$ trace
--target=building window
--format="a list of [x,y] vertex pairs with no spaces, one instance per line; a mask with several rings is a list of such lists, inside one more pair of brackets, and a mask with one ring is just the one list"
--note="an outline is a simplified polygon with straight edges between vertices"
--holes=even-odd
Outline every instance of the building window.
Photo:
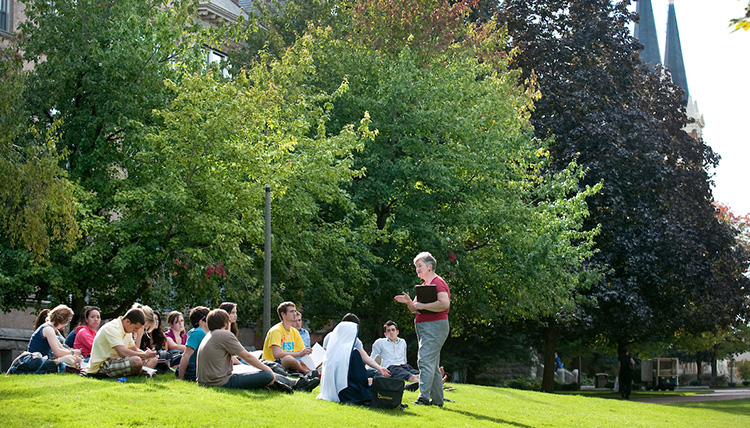
[[207,65],[212,65],[210,64],[216,63],[221,71],[223,77],[229,77],[229,73],[227,69],[227,65],[226,62],[228,58],[227,55],[220,52],[216,50],[208,48],[206,55],[206,59]]
[[0,30],[5,31],[9,31],[10,24],[9,21],[10,14],[9,13],[9,0],[0,0]]

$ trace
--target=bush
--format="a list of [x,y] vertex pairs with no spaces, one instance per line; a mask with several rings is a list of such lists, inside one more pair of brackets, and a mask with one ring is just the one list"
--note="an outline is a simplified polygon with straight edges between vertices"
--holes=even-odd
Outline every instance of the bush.
[[750,386],[750,381],[743,381],[742,384],[747,387]]
[[513,378],[505,381],[497,386],[502,387],[517,389],[522,390],[537,391],[541,390],[541,386],[542,380],[541,378],[531,379],[533,378]]
[[742,361],[737,361],[736,363],[736,367],[737,371],[742,379],[745,380],[750,381],[750,360],[744,360]]
[[579,372],[580,387],[581,386],[594,386],[594,379],[589,377],[585,374]]
[[574,382],[569,384],[555,382],[555,386],[554,390],[557,391],[579,391],[580,389],[580,384]]
[[728,381],[726,377],[724,376],[713,376],[709,378],[708,379],[708,385],[712,388],[723,387],[727,386]]

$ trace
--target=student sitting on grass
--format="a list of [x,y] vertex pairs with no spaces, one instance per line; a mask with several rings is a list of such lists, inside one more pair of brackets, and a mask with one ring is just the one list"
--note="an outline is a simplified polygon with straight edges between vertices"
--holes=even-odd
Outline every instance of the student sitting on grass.
[[280,304],[277,308],[277,313],[281,321],[269,329],[264,342],[262,358],[268,361],[275,361],[291,372],[297,372],[305,374],[309,373],[314,368],[309,368],[303,363],[295,358],[302,357],[311,353],[312,349],[305,346],[301,336],[293,325],[297,317],[296,305],[292,302],[287,301]]
[[[209,332],[200,345],[197,352],[197,379],[199,384],[205,386],[217,386],[236,389],[256,389],[274,386],[277,382],[285,385],[288,393],[293,389],[308,391],[314,389],[319,382],[317,378],[301,378],[296,381],[286,377],[274,374],[272,370],[244,348],[236,337],[231,333],[230,328],[229,314],[221,308],[210,311],[206,319]],[[247,373],[233,373],[232,357],[236,355],[260,371]]]
[[99,326],[101,321],[101,316],[100,309],[95,306],[84,306],[81,316],[81,324],[76,329],[76,333],[73,348],[81,350],[81,353],[84,358],[88,358],[91,353],[91,348]]
[[414,391],[418,389],[419,381],[419,371],[411,366],[407,363],[407,346],[406,341],[402,338],[398,337],[399,333],[397,325],[394,321],[390,320],[383,325],[385,337],[377,339],[372,346],[371,358],[381,355],[381,365],[389,370],[392,377],[411,382],[409,389]]
[[205,320],[210,311],[207,307],[199,306],[191,310],[189,316],[189,320],[193,328],[187,333],[186,349],[181,359],[177,375],[178,379],[192,381],[196,381],[196,352],[209,330]]
[[31,336],[27,351],[30,352],[38,352],[54,361],[58,366],[63,363],[71,367],[77,367],[81,361],[80,356],[80,351],[75,349],[70,349],[64,346],[64,339],[59,330],[63,328],[69,323],[73,316],[73,311],[65,305],[59,305],[49,311],[45,322],[38,327]]
[[184,354],[187,337],[184,327],[184,319],[182,314],[178,311],[171,311],[168,316],[167,321],[170,327],[165,335],[167,340],[167,346],[165,346],[170,352],[175,351]]
[[342,322],[338,324],[334,330],[326,336],[324,343],[326,350],[326,356],[323,366],[320,393],[316,398],[336,402],[358,404],[368,403],[372,397],[371,389],[365,365],[366,364],[378,371],[383,377],[390,377],[388,370],[380,366],[366,354],[358,337],[359,319],[356,315],[349,313],[343,317]]
[[109,322],[100,329],[95,338],[92,347],[92,352],[87,373],[91,375],[96,374],[112,378],[128,375],[140,375],[143,367],[154,368],[157,362],[155,350],[142,351],[136,347],[133,337],[134,332],[142,331],[146,322],[144,312],[137,308],[131,308],[125,315]]

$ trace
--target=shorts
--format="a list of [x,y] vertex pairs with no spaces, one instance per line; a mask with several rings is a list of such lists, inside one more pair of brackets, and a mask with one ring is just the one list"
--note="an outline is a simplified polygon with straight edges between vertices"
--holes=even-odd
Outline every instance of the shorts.
[[100,367],[98,371],[99,374],[104,375],[111,378],[118,377],[125,375],[129,375],[131,372],[131,362],[129,357],[126,357],[118,359],[108,359],[103,362]]
[[392,378],[407,380],[413,375],[419,375],[419,370],[415,369],[408,364],[404,364],[400,365],[393,365],[386,367],[390,373]]

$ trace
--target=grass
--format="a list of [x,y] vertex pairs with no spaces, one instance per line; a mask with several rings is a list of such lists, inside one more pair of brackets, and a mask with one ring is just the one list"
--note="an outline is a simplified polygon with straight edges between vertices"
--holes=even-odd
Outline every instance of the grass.
[[[675,397],[707,394],[713,392],[713,390],[704,390],[678,391],[641,391],[633,390],[631,394],[631,399],[641,399],[663,397]],[[572,395],[577,395],[589,397],[603,398],[616,399],[620,399],[620,394],[611,390],[581,390],[577,391],[564,391],[556,392],[557,394]]]
[[[750,427],[750,399],[669,405],[649,404],[570,394],[552,394],[459,384],[456,390],[445,394],[456,403],[446,403],[445,408],[409,406],[405,411],[389,411],[347,406],[315,399],[317,392],[288,395],[265,391],[239,391],[200,387],[193,383],[179,382],[168,376],[152,379],[130,378],[124,383],[107,380],[95,380],[67,374],[53,375],[0,376],[0,421],[3,427],[70,426],[114,427],[123,426],[176,427],[210,426],[359,427],[363,426],[434,427],[617,427]],[[404,392],[404,403],[416,400],[416,392]]]

